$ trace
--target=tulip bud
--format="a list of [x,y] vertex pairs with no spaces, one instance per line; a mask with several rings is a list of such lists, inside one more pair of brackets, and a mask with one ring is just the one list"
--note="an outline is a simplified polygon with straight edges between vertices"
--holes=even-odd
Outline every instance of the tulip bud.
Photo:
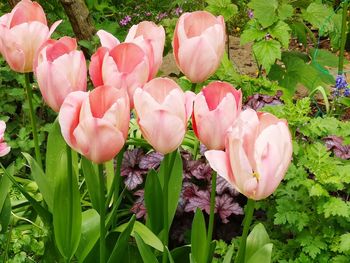
[[187,126],[187,122],[192,113],[192,105],[195,94],[191,92],[184,93],[178,85],[173,80],[166,78],[156,78],[144,85],[143,89],[140,88],[136,89],[134,96],[135,109],[137,114],[139,124],[142,134],[147,141],[153,146],[155,150],[163,154],[170,153],[180,146],[184,138]]
[[2,157],[9,153],[10,152],[10,148],[4,140],[4,133],[6,129],[6,123],[4,121],[0,121],[0,157]]
[[148,81],[155,77],[162,63],[163,54],[165,39],[165,32],[163,26],[157,26],[154,22],[144,21],[137,25],[133,25],[130,29],[126,37],[125,42],[131,42],[136,44],[147,54],[149,62],[149,70],[150,68],[149,74]]
[[13,8],[11,12],[0,17],[0,51],[12,70],[23,73],[33,71],[33,63],[39,48],[51,35],[61,21],[55,22],[49,30],[45,14],[41,6],[37,2],[33,2],[29,0],[22,0]]
[[64,101],[59,112],[59,121],[61,128],[62,134],[68,145],[89,159],[96,163],[102,163],[112,159],[122,148],[127,138],[130,116],[129,98],[124,90],[119,90],[109,86],[100,86],[89,92],[76,91],[69,94]]
[[225,47],[225,25],[223,17],[221,16],[216,17],[205,11],[196,11],[191,13],[185,13],[180,16],[175,29],[173,41],[173,50],[176,63],[179,68],[190,81],[194,83],[199,83],[204,81],[213,74],[214,74],[219,66]]
[[65,98],[70,92],[77,91],[86,91],[86,85],[87,74],[85,58],[83,52],[77,50],[77,44],[75,39],[68,37],[63,37],[59,40],[47,40],[40,49],[38,57],[35,63],[35,73],[41,93],[45,102],[56,112],[58,112]]
[[228,128],[232,126],[234,122],[237,118],[241,111],[242,101],[242,92],[236,89],[228,83],[217,81],[211,83],[202,89],[202,91],[195,97],[193,112],[193,128],[196,135],[201,142],[210,150],[224,150],[225,144],[225,136]]
[[283,178],[287,170],[291,160],[292,154],[292,142],[290,132],[287,124],[285,120],[281,120],[269,113],[256,113],[254,110],[248,109],[241,113],[238,119],[227,134],[225,151],[211,150],[204,153],[211,167],[221,176],[234,186],[237,190],[246,196],[251,199],[258,200],[264,199],[273,193]]

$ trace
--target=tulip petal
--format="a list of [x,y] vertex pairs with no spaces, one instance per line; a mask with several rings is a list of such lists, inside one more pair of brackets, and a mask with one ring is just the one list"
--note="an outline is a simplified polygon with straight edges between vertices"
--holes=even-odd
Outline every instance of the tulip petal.
[[41,6],[37,2],[33,2],[28,0],[22,0],[14,7],[12,12],[11,13],[9,29],[15,26],[20,24],[25,23],[36,21],[41,23],[47,26],[47,22],[45,14]]
[[106,47],[109,50],[111,50],[116,46],[120,44],[120,42],[118,39],[108,32],[104,30],[100,30],[95,34],[97,34],[100,40],[101,44],[102,47]]
[[206,78],[214,73],[218,66],[220,59],[206,39],[202,37],[196,37],[187,40],[180,45],[178,52],[178,57],[179,65],[181,70],[192,82],[197,83],[203,82]]
[[224,178],[226,181],[233,185],[235,184],[232,180],[232,176],[230,176],[230,169],[229,162],[227,154],[223,151],[219,150],[209,150],[204,153],[204,154],[209,163],[209,164],[213,170],[217,172],[217,174]]
[[139,125],[143,135],[148,142],[155,148],[155,150],[163,154],[166,154],[171,152],[178,148],[181,144],[185,134],[185,129],[183,121],[176,116],[164,110],[159,110],[148,113],[148,116],[143,116],[145,117],[139,119]]
[[108,57],[108,49],[103,47],[99,47],[96,52],[92,55],[91,60],[89,67],[89,74],[94,86],[96,87],[104,85],[103,75],[102,70],[103,66],[103,62],[106,56]]
[[75,136],[79,152],[85,156],[89,159],[96,163],[102,163],[113,159],[122,148],[125,142],[125,140],[122,133],[106,121],[102,119],[93,118],[89,118],[80,122],[74,131],[74,136]]
[[69,94],[65,99],[60,109],[59,115],[58,117],[61,128],[62,134],[65,140],[73,149],[77,149],[77,144],[76,139],[73,134],[74,130],[78,126],[79,122],[79,118],[81,107],[84,101],[84,100],[88,99],[89,93],[87,92],[77,91]]

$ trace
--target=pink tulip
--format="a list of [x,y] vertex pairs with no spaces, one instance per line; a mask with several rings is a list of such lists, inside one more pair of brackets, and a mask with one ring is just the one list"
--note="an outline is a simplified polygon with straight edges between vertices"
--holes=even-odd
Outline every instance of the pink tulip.
[[59,121],[61,128],[62,134],[68,145],[89,159],[96,163],[102,163],[112,159],[122,148],[128,135],[128,131],[130,116],[129,98],[124,90],[119,90],[109,86],[101,86],[89,92],[76,91],[69,94],[64,101],[59,112]]
[[4,133],[6,128],[6,124],[5,122],[0,120],[0,157],[2,157],[9,153],[10,152],[10,148],[4,140]]
[[23,0],[17,4],[10,13],[3,15],[0,19],[0,51],[11,68],[15,71],[23,73],[33,71],[33,62],[39,48],[50,36],[59,24],[61,21],[55,22],[49,30],[45,14],[42,8],[38,3],[27,0]]
[[192,113],[193,101],[195,94],[191,92],[183,92],[179,86],[173,80],[166,78],[155,78],[146,84],[143,89],[137,88],[134,95],[134,99],[135,109],[138,117],[138,121],[143,137],[153,146],[155,150],[161,153],[166,154],[171,152],[178,148],[182,142],[185,135],[188,120]]
[[137,25],[133,25],[130,29],[126,37],[125,42],[131,42],[136,44],[141,47],[148,57],[149,61],[149,68],[150,70],[148,80],[150,80],[155,77],[162,63],[163,53],[165,41],[165,32],[163,26],[157,26],[154,22],[144,21]]
[[202,89],[202,91],[195,98],[193,112],[193,128],[196,135],[203,144],[210,150],[223,150],[225,147],[225,135],[229,127],[231,127],[241,111],[242,101],[242,92],[236,89],[228,83],[217,81],[211,83]]
[[65,98],[70,92],[77,91],[86,91],[86,87],[87,71],[85,58],[83,52],[77,50],[77,44],[75,39],[68,37],[64,37],[59,40],[47,40],[41,48],[40,48],[38,57],[34,67],[35,74],[43,97],[45,101],[54,111],[58,112]]
[[173,41],[173,47],[174,55],[177,65],[179,68],[191,82],[196,83],[202,82],[215,73],[220,64],[221,59],[224,52],[226,35],[225,34],[225,25],[223,17],[221,16],[216,17],[205,11],[196,11],[191,13],[185,13],[180,16],[175,29]]
[[291,161],[292,151],[292,145],[291,136],[286,121],[279,119],[273,115],[268,113],[256,113],[254,110],[248,109],[242,112],[230,131],[226,134],[226,151],[211,150],[204,153],[211,167],[221,176],[234,186],[237,190],[251,199],[258,200],[266,198],[274,192],[283,178]]
[[139,46],[133,43],[124,43],[118,44],[116,39],[113,40],[112,35],[106,32],[99,32],[98,35],[100,36],[102,45],[106,45],[99,48],[93,56],[92,56],[89,68],[90,77],[95,87],[103,85],[107,85],[112,86],[118,89],[123,89],[127,90],[130,99],[131,107],[133,107],[133,102],[132,100],[134,92],[136,88],[142,86],[147,82],[149,74],[149,64],[147,56]]

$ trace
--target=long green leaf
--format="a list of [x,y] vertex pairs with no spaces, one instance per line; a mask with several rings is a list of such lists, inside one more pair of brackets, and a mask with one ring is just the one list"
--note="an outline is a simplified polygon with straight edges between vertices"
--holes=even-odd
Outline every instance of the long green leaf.
[[190,255],[189,257],[191,250],[191,246],[187,245],[184,246],[175,248],[171,252],[172,257],[175,262],[188,263],[190,262]]
[[53,221],[56,244],[62,255],[68,260],[72,258],[79,244],[81,233],[82,216],[80,202],[80,195],[78,186],[77,177],[73,174],[70,181],[66,172],[61,174],[57,174],[55,185],[53,211]]
[[225,255],[224,259],[222,263],[231,263],[234,250],[234,244],[231,244],[228,250]]
[[[0,176],[0,212],[2,208],[5,201],[7,197],[7,195],[12,184],[11,180],[5,175],[4,174],[1,178]],[[13,164],[6,168],[8,173],[12,175],[14,174],[14,166]]]
[[163,216],[162,189],[157,175],[155,171],[151,170],[148,174],[146,179],[145,188],[145,203],[147,210],[147,218],[146,225],[151,229],[153,233],[158,234],[163,228]]
[[81,163],[84,176],[87,187],[89,193],[93,208],[97,211],[100,211],[99,205],[100,203],[99,179],[95,165],[90,161],[84,157],[81,158]]
[[26,159],[31,169],[31,173],[33,178],[37,184],[40,191],[44,199],[48,206],[50,211],[52,211],[53,207],[53,194],[54,187],[52,183],[48,179],[48,178],[40,167],[39,165],[34,158],[30,155],[26,153],[22,153],[23,155]]
[[253,229],[250,233],[247,238],[247,242],[245,256],[245,262],[247,262],[252,255],[262,247],[266,244],[270,243],[270,240],[268,235],[263,225],[264,224],[258,223]]
[[197,208],[193,221],[192,225],[191,238],[191,252],[192,256],[196,263],[197,262],[206,262],[207,252],[207,236],[206,231],[205,220],[203,214],[201,210]]
[[11,174],[10,175],[1,163],[0,164],[1,168],[4,170],[5,174],[18,189],[31,204],[35,210],[44,222],[45,224],[49,224],[51,222],[52,218],[52,216],[50,212],[44,208],[31,196],[28,193],[16,180]]
[[133,229],[136,218],[134,214],[131,219],[129,221],[127,226],[124,230],[120,235],[114,247],[110,257],[108,261],[108,263],[118,262],[118,259],[120,259],[124,257],[130,236]]
[[[162,252],[163,252],[163,245],[160,239],[146,226],[140,222],[136,221],[132,230],[131,234],[134,238],[134,234],[137,233],[143,240],[146,244]],[[120,232],[124,231],[128,225],[128,223],[126,223],[119,226],[115,229],[115,231]]]
[[158,261],[156,257],[152,252],[150,248],[146,245],[140,236],[136,233],[135,232],[135,237],[137,245],[138,248],[142,258],[144,262],[151,263],[158,263]]
[[271,258],[273,245],[272,243],[267,243],[269,244],[266,244],[257,251],[250,257],[246,263],[259,263],[263,262],[265,263],[269,263],[271,262]]
[[7,231],[8,225],[10,221],[11,215],[11,203],[10,198],[8,193],[4,203],[2,207],[2,209],[0,209],[0,233],[4,233]]
[[82,216],[81,239],[80,240],[79,245],[75,254],[78,259],[79,262],[83,262],[86,257],[90,252],[93,248],[99,238],[99,227],[100,217],[96,210],[92,209],[90,209],[83,212]]

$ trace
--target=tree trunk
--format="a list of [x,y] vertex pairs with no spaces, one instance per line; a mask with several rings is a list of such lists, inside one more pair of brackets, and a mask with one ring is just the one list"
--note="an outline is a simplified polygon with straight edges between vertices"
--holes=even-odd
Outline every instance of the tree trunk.
[[84,0],[59,0],[64,8],[72,26],[74,32],[78,40],[88,40],[92,38],[96,31],[91,18],[89,14],[89,10],[85,4]]
[[20,0],[19,0],[8,0],[8,2],[12,9],[19,1],[20,3]]

